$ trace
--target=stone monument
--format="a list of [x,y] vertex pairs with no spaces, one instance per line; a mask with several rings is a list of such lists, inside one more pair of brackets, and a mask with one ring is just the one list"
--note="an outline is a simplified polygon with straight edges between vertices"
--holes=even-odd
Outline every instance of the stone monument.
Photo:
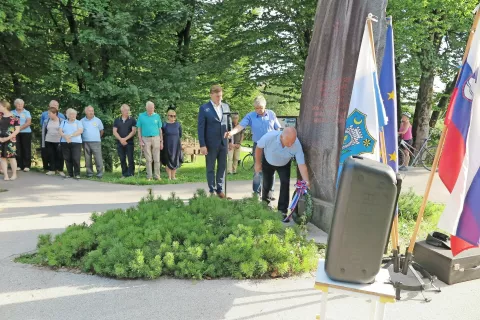
[[[297,126],[299,138],[303,146],[309,171],[313,203],[313,212],[312,223],[328,233],[330,229],[336,192],[336,178],[339,162],[339,156],[344,137],[345,121],[347,116],[361,42],[366,20],[369,12],[378,17],[379,21],[384,23],[386,0],[319,0],[316,13],[313,35],[306,64],[302,93],[299,121]],[[374,26],[379,35],[374,39],[380,43],[385,41],[385,30],[381,36],[381,25]],[[383,48],[379,45],[380,50],[377,60],[383,57]],[[302,202],[299,207],[300,212],[303,208]],[[376,65],[382,65],[380,60]]]

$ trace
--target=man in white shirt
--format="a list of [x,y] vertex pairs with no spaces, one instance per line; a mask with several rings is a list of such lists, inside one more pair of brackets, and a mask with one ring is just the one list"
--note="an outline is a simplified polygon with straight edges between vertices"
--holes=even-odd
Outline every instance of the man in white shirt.
[[[231,139],[225,138],[225,133],[232,129],[231,119],[226,115],[231,113],[228,104],[222,103],[223,91],[220,85],[215,85],[211,87],[210,94],[211,100],[199,108],[198,119],[198,136],[202,154],[206,155],[206,175],[210,194],[216,193],[221,198],[226,198],[223,189],[225,176],[227,156],[229,148],[231,148]],[[215,163],[217,170],[215,174]]]

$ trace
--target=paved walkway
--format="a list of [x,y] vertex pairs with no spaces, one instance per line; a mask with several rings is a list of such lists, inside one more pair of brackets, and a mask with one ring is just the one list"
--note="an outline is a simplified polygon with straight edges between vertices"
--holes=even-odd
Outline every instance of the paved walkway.
[[[38,235],[47,232],[59,233],[68,225],[88,221],[91,211],[102,211],[113,208],[134,206],[142,196],[146,195],[148,187],[106,184],[101,182],[64,180],[31,172],[21,175],[19,180],[11,182],[0,181],[0,189],[5,188],[10,190],[0,194],[0,320],[33,319],[57,320],[64,319],[157,319],[174,320],[199,319],[203,320],[230,319],[290,319],[295,320],[314,319],[319,310],[320,293],[312,289],[314,281],[311,275],[286,279],[245,281],[228,280],[195,281],[164,278],[150,281],[136,280],[122,281],[82,274],[50,270],[11,262],[15,255],[34,250]],[[441,294],[426,294],[434,299],[428,304],[423,303],[421,296],[415,293],[403,293],[405,300],[387,307],[386,319],[402,320],[423,319],[480,319],[476,304],[480,299],[479,281],[471,281],[466,283],[445,287]],[[331,295],[327,319],[365,319],[369,311],[369,303],[340,295]],[[407,174],[404,183],[404,191],[410,187],[422,194],[428,173],[423,170],[415,170]],[[251,183],[247,182],[229,182],[229,197],[238,198],[250,195]],[[180,198],[188,198],[199,188],[205,188],[205,183],[175,185],[175,191]],[[444,201],[447,194],[439,181],[435,181],[431,197],[435,201]],[[172,186],[163,185],[153,187],[155,194],[165,196],[170,194]]]

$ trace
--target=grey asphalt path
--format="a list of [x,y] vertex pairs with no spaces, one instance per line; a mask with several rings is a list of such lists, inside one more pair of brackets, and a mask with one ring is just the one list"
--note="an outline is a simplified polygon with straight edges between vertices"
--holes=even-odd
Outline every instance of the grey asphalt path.
[[[231,320],[256,319],[314,319],[320,308],[320,294],[313,289],[314,281],[313,275],[284,279],[247,281],[238,281],[229,279],[196,281],[165,278],[154,280],[117,280],[82,274],[76,274],[65,271],[56,271],[14,263],[13,258],[18,254],[34,250],[38,235],[47,232],[59,233],[68,225],[88,221],[91,211],[102,211],[112,208],[125,208],[135,205],[141,197],[145,195],[148,187],[116,185],[90,181],[71,181],[30,172],[21,174],[20,179],[9,183],[0,181],[0,189],[9,188],[7,192],[0,193],[0,319],[43,319],[47,320],[80,319],[157,319],[173,320],[202,319],[208,320],[225,319]],[[480,319],[480,312],[476,304],[480,299],[480,281],[471,281],[466,283],[444,287],[441,294],[425,293],[434,300],[429,303],[424,303],[421,295],[414,293],[402,293],[405,300],[387,306],[385,319],[401,320],[424,319]],[[334,293],[329,299],[327,319],[339,319],[358,320],[368,318],[370,305],[365,301]],[[153,190],[156,195],[168,196],[173,188],[179,197],[188,198],[199,188],[205,188],[204,183],[169,186],[154,186]],[[416,192],[423,193],[428,172],[416,170],[409,171],[404,181],[405,187],[412,187]],[[229,196],[239,198],[250,195],[251,183],[247,182],[229,182]],[[444,202],[446,193],[440,184],[434,184],[431,200]]]

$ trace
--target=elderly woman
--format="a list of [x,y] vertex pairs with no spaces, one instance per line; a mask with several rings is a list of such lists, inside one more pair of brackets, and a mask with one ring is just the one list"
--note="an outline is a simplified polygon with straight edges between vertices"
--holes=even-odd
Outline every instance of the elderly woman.
[[21,99],[16,99],[14,102],[15,110],[12,111],[12,114],[17,117],[18,117],[20,125],[20,132],[16,138],[17,142],[17,160],[18,166],[17,170],[22,170],[26,172],[30,171],[31,163],[32,132],[30,127],[31,123],[31,115],[29,111],[24,108],[25,102]]
[[181,151],[182,125],[177,121],[176,109],[172,106],[168,108],[167,115],[167,122],[163,124],[164,142],[164,147],[161,153],[161,160],[162,164],[166,166],[166,171],[167,171],[169,180],[176,180],[176,170],[180,167],[182,162]]
[[47,150],[48,168],[46,175],[53,175],[58,174],[63,177],[66,175],[63,172],[63,156],[60,143],[61,136],[60,135],[60,125],[63,120],[60,119],[58,109],[54,107],[50,107],[48,111],[48,118],[43,122],[42,129],[42,148],[45,148]]
[[83,132],[83,126],[81,121],[77,120],[77,111],[73,109],[69,108],[66,112],[67,119],[61,123],[59,130],[61,138],[60,142],[63,155],[68,173],[67,178],[75,177],[76,179],[80,179],[80,163],[82,140],[81,135]]
[[[16,171],[17,171],[16,152],[16,138],[20,131],[20,123],[19,119],[10,112],[10,104],[3,100],[0,104],[0,165],[1,165],[5,181],[14,180],[17,178]],[[8,169],[7,158],[10,163],[12,171],[12,175],[9,179],[8,173]]]

